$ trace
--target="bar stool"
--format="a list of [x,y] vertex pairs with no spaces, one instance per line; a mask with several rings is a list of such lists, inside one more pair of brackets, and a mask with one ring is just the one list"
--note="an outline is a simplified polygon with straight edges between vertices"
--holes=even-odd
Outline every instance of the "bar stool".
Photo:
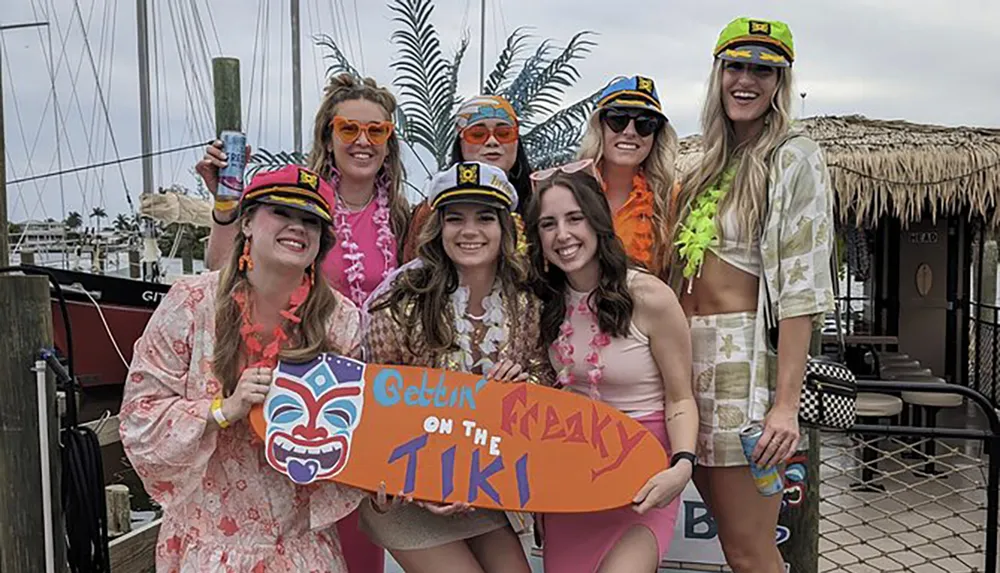
[[[898,397],[881,393],[859,392],[856,399],[856,409],[857,419],[863,423],[879,424],[884,420],[889,423],[903,411],[903,401]],[[874,483],[874,476],[877,465],[877,454],[871,443],[878,437],[870,435],[861,435],[862,451],[861,481],[851,484],[852,489],[864,492],[885,492],[885,487],[880,484]]]
[[[902,391],[901,397],[904,402],[917,408],[917,411],[922,413],[923,424],[928,428],[933,429],[937,427],[936,419],[939,412],[942,408],[955,407],[961,407],[964,401],[962,396],[958,394],[911,391]],[[943,472],[936,469],[933,459],[936,454],[936,443],[934,438],[927,438],[924,443],[923,456],[927,461],[921,470],[915,470],[916,475],[929,476],[939,475]],[[937,378],[938,383],[944,383],[943,379]]]
[[894,367],[894,366],[883,369],[882,376],[883,380],[897,380],[901,378],[907,378],[917,376],[933,376],[933,372],[930,368]]

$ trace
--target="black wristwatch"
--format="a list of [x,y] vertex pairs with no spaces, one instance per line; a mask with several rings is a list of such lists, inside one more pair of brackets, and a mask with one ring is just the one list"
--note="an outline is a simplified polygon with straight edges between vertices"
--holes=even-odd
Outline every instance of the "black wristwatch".
[[674,467],[681,460],[688,460],[691,464],[693,470],[697,465],[697,458],[695,454],[690,452],[685,451],[681,451],[673,454],[670,461],[670,467]]

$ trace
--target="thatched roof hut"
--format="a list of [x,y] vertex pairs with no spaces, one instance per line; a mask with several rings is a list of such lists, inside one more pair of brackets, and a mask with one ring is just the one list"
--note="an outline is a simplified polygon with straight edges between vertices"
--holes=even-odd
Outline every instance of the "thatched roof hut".
[[[996,209],[1000,183],[1000,129],[936,126],[897,121],[877,120],[853,115],[806,118],[797,123],[824,148],[836,194],[839,218],[843,222],[853,221],[860,225],[871,225],[888,212],[900,218],[904,225],[919,220],[928,213],[935,217],[940,214],[959,212],[967,207],[973,215],[981,216],[990,226],[1000,227],[1000,209]],[[680,166],[690,166],[700,156],[700,137],[692,136],[681,140]]]

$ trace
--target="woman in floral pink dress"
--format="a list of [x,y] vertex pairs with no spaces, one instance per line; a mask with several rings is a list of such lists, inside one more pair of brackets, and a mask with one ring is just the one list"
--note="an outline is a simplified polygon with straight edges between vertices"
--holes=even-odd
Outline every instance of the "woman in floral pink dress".
[[311,572],[344,573],[346,568],[335,523],[355,510],[365,494],[329,481],[301,487],[268,465],[262,444],[246,420],[250,408],[264,401],[277,359],[308,360],[323,352],[359,356],[359,312],[352,302],[332,288],[316,267],[335,242],[331,231],[333,191],[316,173],[292,165],[277,172],[259,175],[244,191],[239,207],[236,249],[221,270],[179,280],[159,305],[136,347],[124,393],[120,430],[125,451],[151,496],[164,508],[156,554],[156,570],[163,572]]
[[[307,162],[308,166],[330,184],[335,197],[330,206],[336,242],[321,260],[320,269],[330,284],[360,307],[372,291],[396,269],[409,218],[409,206],[401,190],[405,176],[398,137],[392,122],[397,106],[394,95],[368,78],[360,79],[345,73],[330,78],[315,118],[313,144]],[[380,573],[384,568],[384,551],[370,542],[357,528],[358,516],[354,514],[338,524],[351,573]],[[236,215],[231,205],[216,200],[206,254],[206,267],[217,270],[231,256],[236,230]],[[205,181],[207,189],[214,194],[218,186],[218,171],[226,164],[220,141],[206,148],[205,156],[196,168]]]

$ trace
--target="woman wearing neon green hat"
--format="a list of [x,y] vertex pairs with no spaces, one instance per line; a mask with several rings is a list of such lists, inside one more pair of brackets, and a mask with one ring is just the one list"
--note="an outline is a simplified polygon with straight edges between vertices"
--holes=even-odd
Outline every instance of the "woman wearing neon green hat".
[[[670,276],[691,322],[693,372],[700,415],[697,470],[693,479],[714,515],[728,563],[736,573],[777,573],[785,571],[774,537],[782,495],[759,495],[740,444],[739,431],[750,422],[761,422],[765,426],[751,457],[759,467],[781,466],[796,449],[799,442],[798,409],[804,369],[814,321],[833,309],[832,279],[828,263],[833,239],[831,188],[823,154],[815,141],[791,131],[792,64],[795,56],[791,32],[784,22],[738,18],[725,26],[714,48],[715,61],[702,114],[704,154],[698,166],[685,176],[678,197]],[[777,319],[777,329],[768,327],[768,313]]]

